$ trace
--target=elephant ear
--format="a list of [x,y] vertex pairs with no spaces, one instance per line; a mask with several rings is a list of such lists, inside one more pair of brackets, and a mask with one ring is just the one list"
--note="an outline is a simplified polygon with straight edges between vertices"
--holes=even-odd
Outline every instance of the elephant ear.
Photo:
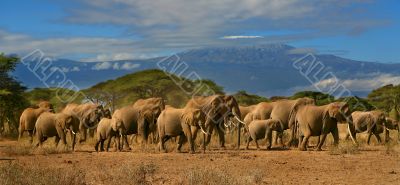
[[117,121],[119,120],[115,119],[111,119],[111,126],[113,131],[117,131],[118,130],[117,125],[118,122]]
[[293,105],[289,114],[289,127],[293,126],[295,122],[296,117],[295,119],[297,113],[301,106],[313,103],[309,101],[313,100],[309,98],[299,98],[301,99],[297,99],[296,103]]
[[181,116],[181,122],[184,124],[192,126],[197,126],[195,122],[195,113],[196,111],[192,109],[188,110],[185,110]]

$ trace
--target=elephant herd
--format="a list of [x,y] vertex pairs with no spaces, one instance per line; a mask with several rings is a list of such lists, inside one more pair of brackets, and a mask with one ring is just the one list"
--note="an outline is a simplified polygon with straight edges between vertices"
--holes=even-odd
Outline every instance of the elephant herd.
[[[79,134],[79,143],[86,141],[88,132],[95,132],[96,143],[94,147],[96,151],[108,151],[113,138],[115,149],[120,151],[125,148],[131,150],[128,140],[129,135],[142,137],[142,145],[147,143],[148,139],[154,142],[158,142],[158,150],[166,152],[165,143],[172,138],[178,137],[178,151],[180,152],[183,144],[188,141],[190,153],[195,153],[196,139],[199,132],[203,135],[203,150],[209,144],[214,130],[218,136],[220,148],[225,148],[225,132],[237,127],[238,142],[236,147],[240,148],[240,136],[243,134],[247,141],[246,149],[248,149],[250,141],[254,141],[259,150],[258,139],[267,139],[266,149],[270,149],[273,141],[272,132],[276,132],[275,143],[281,146],[293,146],[297,140],[299,150],[307,150],[308,141],[311,136],[318,136],[318,143],[316,149],[320,151],[328,134],[333,134],[334,144],[338,144],[339,138],[338,124],[342,123],[347,124],[347,130],[346,137],[350,137],[357,144],[356,133],[368,132],[368,145],[373,134],[380,143],[381,141],[379,134],[384,133],[386,142],[389,137],[389,130],[396,130],[400,134],[399,122],[385,116],[384,112],[377,110],[365,112],[356,111],[351,113],[348,103],[342,102],[335,102],[321,106],[316,106],[314,100],[306,97],[293,100],[280,100],[272,102],[263,102],[249,106],[240,106],[235,98],[229,95],[213,95],[211,96],[200,96],[191,98],[183,108],[175,108],[165,104],[162,98],[139,99],[135,103],[117,109],[113,113],[101,105],[92,103],[76,104],[72,103],[56,114],[50,102],[41,102],[37,108],[28,108],[24,110],[20,118],[19,133],[20,139],[24,132],[28,132],[32,144],[35,133],[38,142],[35,146],[40,146],[48,137],[55,137],[56,146],[61,139],[63,145],[67,147],[66,136],[69,132],[71,136],[72,151],[75,147],[76,134]],[[289,136],[286,142],[283,142],[283,134],[286,129]],[[106,141],[106,149],[103,148]]]

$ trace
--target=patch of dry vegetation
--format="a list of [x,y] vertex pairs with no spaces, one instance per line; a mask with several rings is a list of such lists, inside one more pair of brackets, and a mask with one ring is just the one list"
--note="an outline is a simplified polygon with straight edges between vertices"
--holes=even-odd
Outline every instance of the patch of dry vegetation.
[[185,181],[182,181],[181,184],[200,185],[205,185],[203,184],[212,185],[230,185],[253,184],[260,184],[263,182],[264,174],[259,170],[254,170],[245,175],[241,176],[237,176],[230,174],[223,170],[214,168],[204,168],[200,169],[196,168],[197,169],[190,169],[185,175]]
[[356,154],[360,153],[360,146],[355,144],[351,141],[347,140],[343,140],[338,143],[340,144],[336,146],[332,145],[329,148],[329,154],[334,155],[351,154]]
[[28,166],[30,165],[22,165],[15,162],[11,162],[7,163],[0,163],[0,184],[5,185],[10,185],[21,184],[28,185],[47,184],[70,185],[85,185],[86,183],[81,180],[85,178],[85,173],[82,173],[82,171],[72,168],[66,168],[44,167],[40,167],[36,165]]

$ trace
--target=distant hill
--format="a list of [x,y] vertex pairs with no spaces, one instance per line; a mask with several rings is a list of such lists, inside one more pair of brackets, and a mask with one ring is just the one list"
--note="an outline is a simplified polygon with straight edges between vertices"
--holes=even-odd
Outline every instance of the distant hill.
[[[82,91],[85,96],[91,99],[95,102],[99,100],[102,102],[109,104],[114,104],[115,108],[131,104],[140,98],[161,97],[165,99],[167,104],[177,107],[183,106],[191,96],[198,95],[210,95],[207,90],[203,85],[208,85],[206,86],[214,91],[214,92],[222,94],[223,93],[223,89],[210,80],[194,81],[176,76],[177,75],[170,74],[160,70],[152,69],[154,70],[146,70],[125,75],[114,80],[110,80],[102,82]],[[182,84],[184,85],[177,85]]]
[[[282,44],[269,45],[195,49],[179,53],[169,58],[162,57],[143,60],[134,60],[87,63],[61,59],[53,62],[53,66],[58,67],[67,73],[67,78],[74,82],[79,87],[84,89],[101,82],[146,69],[158,69],[157,62],[162,61],[172,61],[177,60],[185,62],[188,66],[187,72],[192,71],[196,72],[201,78],[210,79],[223,86],[226,92],[232,93],[241,90],[245,90],[250,93],[266,96],[287,96],[301,90],[314,90],[311,83],[305,78],[293,66],[293,62],[306,55],[301,49]],[[316,59],[324,65],[324,70],[319,74],[325,74],[331,72],[342,81],[344,85],[350,89],[354,95],[365,97],[371,90],[390,83],[399,83],[400,75],[400,64],[389,64],[373,62],[364,62],[347,59],[332,55],[316,54]],[[44,87],[43,83],[38,80],[24,65],[20,64],[14,74],[21,81],[30,88],[37,87]],[[329,81],[324,81],[325,85],[329,85]]]

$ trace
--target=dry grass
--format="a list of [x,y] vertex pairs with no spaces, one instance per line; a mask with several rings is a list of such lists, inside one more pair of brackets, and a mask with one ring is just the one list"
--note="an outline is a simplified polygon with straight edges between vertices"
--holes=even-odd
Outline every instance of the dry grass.
[[36,165],[29,166],[25,165],[23,166],[14,162],[9,162],[8,164],[4,163],[0,164],[0,184],[5,185],[9,185],[22,184],[27,185],[48,184],[71,185],[82,185],[87,184],[81,180],[85,178],[85,174],[80,171],[76,169],[70,168],[60,168],[40,167]]
[[248,174],[242,176],[238,176],[232,175],[223,170],[214,168],[205,168],[199,169],[195,168],[197,169],[190,169],[185,175],[185,181],[182,181],[181,184],[200,185],[230,185],[253,184],[261,184],[263,181],[263,175],[262,171],[258,170],[254,170],[252,171]]
[[101,178],[96,180],[96,181],[100,181],[104,184],[142,184],[140,185],[148,184],[152,184],[154,180],[155,180],[154,175],[157,169],[157,167],[153,164],[152,163],[148,164],[141,163],[140,165],[136,166],[128,164],[123,164],[119,166],[116,166],[112,168],[107,168],[105,173],[101,173],[101,175],[98,175],[97,178]]
[[356,154],[360,153],[360,146],[358,145],[356,145],[351,141],[346,140],[344,141],[339,142],[339,145],[337,146],[332,145],[328,148],[329,154],[334,155],[351,154]]
[[41,147],[36,147],[32,144],[24,142],[18,142],[16,145],[12,146],[8,146],[3,149],[2,148],[2,152],[9,156],[21,156],[38,154],[41,155],[55,154],[66,153],[71,153],[72,151],[66,147],[61,144],[60,143],[58,147],[56,147],[54,143],[46,143]]

